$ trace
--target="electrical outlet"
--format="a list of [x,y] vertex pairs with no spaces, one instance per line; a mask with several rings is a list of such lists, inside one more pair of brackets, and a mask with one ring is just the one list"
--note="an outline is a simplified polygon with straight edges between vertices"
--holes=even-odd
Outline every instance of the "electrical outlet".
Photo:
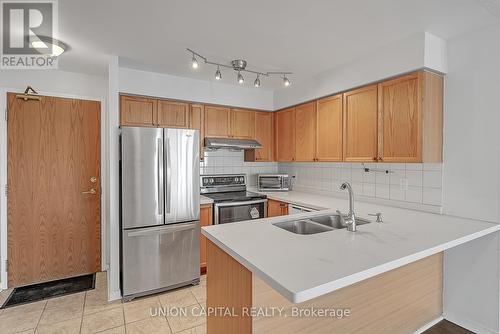
[[404,191],[408,190],[408,179],[406,178],[400,178],[400,190]]

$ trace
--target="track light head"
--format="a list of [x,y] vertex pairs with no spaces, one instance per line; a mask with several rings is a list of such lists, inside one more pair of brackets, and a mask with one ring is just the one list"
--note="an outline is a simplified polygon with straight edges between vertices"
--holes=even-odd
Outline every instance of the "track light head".
[[286,76],[285,74],[283,77],[283,82],[284,86],[288,87],[288,85],[289,87],[291,83],[290,81]]
[[215,79],[217,80],[221,80],[222,78],[221,72],[219,67],[218,65],[215,75]]
[[191,65],[193,69],[197,69],[199,66],[199,64],[194,54],[193,52],[193,54],[191,64]]
[[254,82],[254,86],[258,88],[259,86],[260,88],[260,83],[261,85],[258,73],[257,76]]
[[238,73],[237,80],[239,84],[243,84],[244,82],[244,78],[242,74],[238,71]]

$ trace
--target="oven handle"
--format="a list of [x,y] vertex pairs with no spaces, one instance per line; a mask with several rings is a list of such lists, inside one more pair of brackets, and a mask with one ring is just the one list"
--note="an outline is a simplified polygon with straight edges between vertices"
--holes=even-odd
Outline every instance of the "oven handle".
[[262,200],[246,201],[237,202],[219,203],[215,203],[215,207],[221,207],[236,206],[254,204],[266,203],[269,201],[266,199],[260,199]]

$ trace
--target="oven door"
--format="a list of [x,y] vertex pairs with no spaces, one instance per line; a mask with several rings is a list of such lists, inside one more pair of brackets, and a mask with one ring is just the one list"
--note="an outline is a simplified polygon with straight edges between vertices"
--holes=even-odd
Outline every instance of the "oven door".
[[262,199],[260,200],[248,201],[240,202],[218,203],[215,204],[214,217],[214,224],[221,224],[263,218],[267,217],[267,199]]

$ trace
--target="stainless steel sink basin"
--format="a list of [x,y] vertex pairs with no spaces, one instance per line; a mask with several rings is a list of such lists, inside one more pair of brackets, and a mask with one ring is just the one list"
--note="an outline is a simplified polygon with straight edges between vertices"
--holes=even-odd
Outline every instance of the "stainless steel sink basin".
[[[336,229],[341,229],[346,227],[347,226],[343,224],[341,219],[339,215],[330,215],[328,216],[322,216],[311,218],[309,219],[312,221],[316,223]],[[361,225],[369,223],[372,221],[357,217],[356,218],[356,223],[357,225]]]
[[301,220],[297,221],[289,221],[272,224],[278,227],[293,233],[298,234],[306,235],[320,233],[334,230],[333,228],[323,225],[307,220]]

